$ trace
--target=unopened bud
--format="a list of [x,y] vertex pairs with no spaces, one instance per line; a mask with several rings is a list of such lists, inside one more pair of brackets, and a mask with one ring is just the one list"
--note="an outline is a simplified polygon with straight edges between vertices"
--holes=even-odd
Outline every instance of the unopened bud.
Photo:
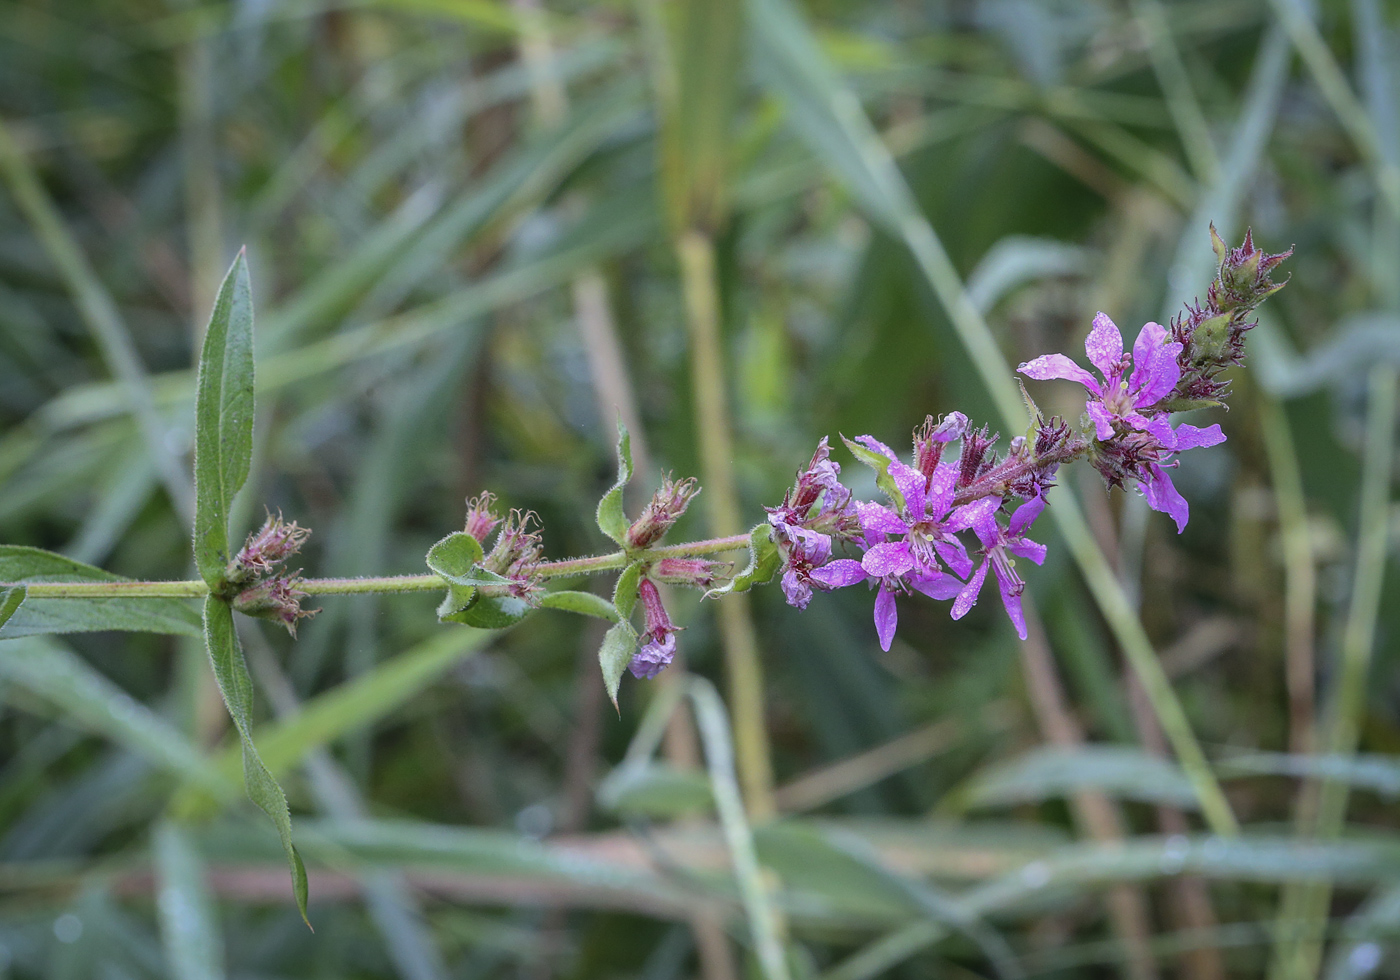
[[690,502],[701,490],[694,477],[677,482],[667,477],[637,520],[629,527],[625,537],[628,546],[634,548],[645,548],[661,539],[686,510]]
[[468,500],[468,509],[464,528],[465,532],[475,538],[478,542],[483,543],[500,522],[500,518],[496,516],[492,509],[495,496],[488,492],[484,492]]
[[968,418],[960,412],[953,412],[936,422],[932,416],[927,416],[923,426],[914,433],[915,461],[916,467],[927,478],[931,478],[934,471],[940,461],[947,444],[962,437],[968,426]]
[[654,583],[648,578],[643,578],[639,584],[639,598],[644,611],[645,630],[641,637],[642,643],[629,664],[629,669],[634,676],[640,678],[652,678],[673,661],[676,648],[675,633],[680,630],[673,625],[663,605],[659,591]]
[[663,583],[706,589],[711,587],[716,579],[722,576],[732,569],[732,563],[716,562],[696,557],[667,557],[659,560],[651,566],[650,575],[656,580]]
[[320,610],[301,610],[300,601],[308,594],[295,587],[301,580],[297,576],[266,579],[240,592],[233,600],[233,608],[246,615],[279,622],[295,637],[297,620],[315,615]]
[[270,571],[276,566],[298,552],[310,535],[310,530],[299,526],[295,522],[285,523],[280,514],[276,517],[268,515],[262,528],[249,535],[244,546],[229,565],[227,572],[229,580],[235,583],[247,582]]

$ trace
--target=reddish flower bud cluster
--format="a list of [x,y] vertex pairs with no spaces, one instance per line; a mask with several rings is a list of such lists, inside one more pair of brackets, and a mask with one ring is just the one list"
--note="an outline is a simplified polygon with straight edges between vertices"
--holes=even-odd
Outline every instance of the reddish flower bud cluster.
[[625,536],[626,544],[632,548],[645,548],[659,541],[685,512],[690,502],[700,491],[697,481],[692,477],[676,482],[667,476],[639,517],[628,529]]
[[[540,533],[530,528],[532,522],[538,525],[538,517],[531,511],[512,510],[500,526],[494,546],[481,563],[483,567],[509,580],[509,584],[503,587],[508,594],[529,600],[541,587],[537,573],[543,550]],[[493,587],[485,586],[483,592]]]
[[233,607],[244,614],[281,623],[295,636],[297,620],[315,615],[318,610],[303,610],[299,604],[307,594],[296,587],[301,580],[300,572],[286,573],[281,567],[286,560],[297,553],[310,535],[310,530],[283,521],[280,514],[275,518],[269,514],[262,528],[252,534],[230,564],[228,571],[229,583],[240,588],[232,601]]

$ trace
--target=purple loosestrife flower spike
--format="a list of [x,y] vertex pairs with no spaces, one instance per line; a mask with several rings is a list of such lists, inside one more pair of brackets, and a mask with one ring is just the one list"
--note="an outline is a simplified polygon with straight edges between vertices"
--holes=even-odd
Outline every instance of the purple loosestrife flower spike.
[[1138,480],[1151,508],[1171,515],[1181,533],[1187,522],[1190,510],[1167,476],[1172,454],[1186,449],[1214,445],[1226,440],[1218,424],[1203,429],[1185,424],[1173,428],[1162,402],[1176,389],[1182,373],[1178,361],[1183,349],[1160,324],[1149,322],[1139,332],[1130,358],[1126,353],[1119,330],[1109,317],[1099,312],[1086,342],[1086,354],[1102,374],[1102,382],[1061,354],[1044,355],[1020,366],[1020,372],[1036,380],[1063,379],[1077,381],[1091,393],[1085,407],[1097,440],[1091,447],[1091,460],[1112,487],[1130,478]]
[[484,545],[486,539],[500,522],[500,518],[493,512],[494,495],[489,492],[483,492],[476,497],[468,500],[468,510],[463,530]]
[[634,548],[645,548],[660,540],[684,513],[690,502],[701,490],[694,477],[677,482],[667,476],[640,516],[627,530],[625,537],[628,546]]
[[639,598],[643,608],[645,621],[645,630],[641,638],[642,644],[631,660],[628,668],[635,678],[652,679],[674,660],[676,649],[675,633],[680,630],[673,625],[664,607],[657,586],[649,579],[643,578],[639,584]]

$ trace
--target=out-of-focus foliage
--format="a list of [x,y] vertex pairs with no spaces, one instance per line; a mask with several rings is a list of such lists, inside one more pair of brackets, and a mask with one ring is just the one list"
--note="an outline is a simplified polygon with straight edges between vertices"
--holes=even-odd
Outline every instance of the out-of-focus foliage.
[[[1051,350],[1076,351],[1096,309],[1135,329],[1203,291],[1213,272],[1206,223],[1293,255],[1235,380],[1224,445],[1188,454],[1175,477],[1193,510],[1184,535],[1079,465],[1060,474],[1131,593],[1246,832],[1231,842],[1203,835],[1192,798],[1062,543],[1025,576],[1043,627],[1022,651],[993,601],[954,624],[944,604],[901,599],[899,638],[881,654],[862,589],[818,597],[800,614],[772,586],[751,591],[780,818],[750,826],[738,810],[725,726],[708,683],[623,682],[615,715],[597,673],[605,623],[545,612],[497,635],[437,621],[434,595],[326,597],[295,640],[238,620],[255,681],[253,737],[292,803],[294,837],[311,871],[311,934],[296,914],[276,834],[240,795],[238,749],[196,638],[149,634],[0,635],[0,977],[731,977],[785,963],[791,976],[1266,976],[1285,883],[1332,881],[1327,976],[1400,975],[1400,839],[1393,828],[1400,732],[1400,585],[1382,576],[1355,751],[1324,753],[1327,712],[1366,605],[1356,554],[1368,539],[1394,555],[1396,511],[1360,518],[1369,383],[1400,357],[1400,17],[1380,0],[1054,0],[557,3],[445,0],[257,2],[0,0],[0,542],[50,549],[129,578],[190,579],[195,357],[221,275],[245,243],[256,313],[258,409],[248,484],[232,505],[232,542],[277,510],[315,532],[303,556],[307,575],[421,574],[428,547],[462,525],[464,498],[487,489],[541,517],[549,558],[601,552],[596,502],[613,482],[616,408],[635,401],[637,483],[701,473],[697,403],[676,234],[689,221],[714,234],[725,391],[741,517],[758,522],[823,435],[870,433],[896,447],[925,415],[960,410],[995,427],[995,406],[869,168],[837,124],[869,117],[1012,364]],[[726,688],[714,607],[678,590],[669,596],[687,669]],[[1352,785],[1345,833],[1314,845],[1291,834],[1299,779]],[[599,321],[611,322],[627,371],[609,378]],[[1080,412],[1066,385],[1035,392],[1046,411]],[[670,539],[709,534],[707,510],[695,506]]]

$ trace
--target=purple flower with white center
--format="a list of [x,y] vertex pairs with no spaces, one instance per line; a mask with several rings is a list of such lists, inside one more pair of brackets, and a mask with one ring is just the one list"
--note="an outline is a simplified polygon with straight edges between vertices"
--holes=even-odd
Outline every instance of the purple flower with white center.
[[633,676],[640,679],[652,679],[673,661],[676,650],[675,633],[680,631],[671,621],[664,607],[657,586],[649,579],[643,578],[639,585],[639,599],[643,607],[645,622],[645,630],[641,638],[644,642],[630,662],[629,669]]
[[1002,502],[999,498],[984,498],[960,509],[957,524],[973,529],[983,547],[984,560],[959,592],[951,611],[952,619],[961,619],[975,605],[989,568],[995,572],[1005,609],[1020,638],[1026,640],[1027,631],[1021,600],[1025,584],[1015,569],[1013,556],[1023,557],[1041,565],[1046,557],[1046,547],[1023,536],[1045,507],[1044,497],[1036,496],[1024,502],[1011,516],[1007,526],[1003,528],[995,515]]
[[1167,329],[1152,321],[1144,325],[1136,339],[1131,358],[1125,352],[1121,333],[1109,317],[1099,312],[1084,346],[1089,359],[1102,373],[1102,383],[1063,354],[1048,354],[1021,365],[1018,371],[1036,380],[1063,379],[1079,382],[1092,394],[1085,406],[1098,438],[1092,454],[1095,465],[1111,485],[1121,485],[1125,478],[1137,479],[1152,508],[1170,515],[1182,531],[1190,511],[1167,474],[1170,454],[1192,448],[1215,445],[1226,440],[1218,424],[1202,429],[1184,423],[1173,428],[1166,412],[1156,406],[1173,392],[1182,374],[1178,361],[1183,344],[1170,340]]

